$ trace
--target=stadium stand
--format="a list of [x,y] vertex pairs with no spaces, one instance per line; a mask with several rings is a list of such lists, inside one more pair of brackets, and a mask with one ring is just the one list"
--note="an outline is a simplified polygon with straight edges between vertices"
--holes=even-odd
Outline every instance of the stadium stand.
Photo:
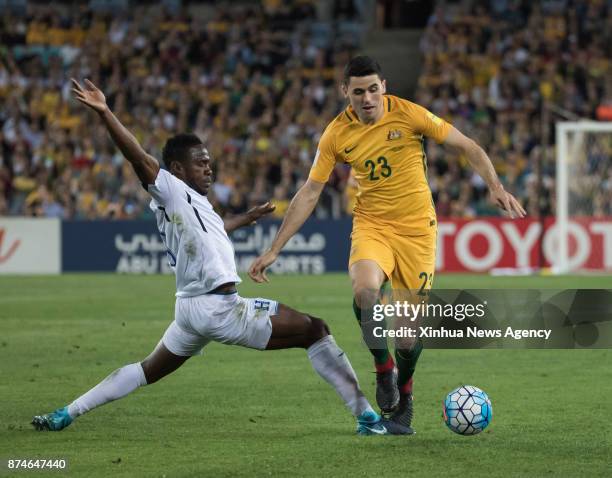
[[[282,203],[306,177],[320,133],[342,104],[336,82],[342,65],[347,61],[354,46],[335,36],[334,24],[322,39],[312,2],[265,2],[260,6],[227,5],[215,9],[214,17],[204,23],[182,11],[175,14],[137,8],[124,15],[112,15],[83,8],[60,12],[49,7],[33,7],[23,16],[2,16],[3,48],[0,64],[0,96],[3,106],[0,112],[0,214],[50,216],[69,218],[137,218],[148,214],[147,197],[119,153],[111,147],[102,127],[83,107],[70,98],[69,77],[89,78],[103,89],[113,110],[154,156],[161,157],[161,148],[167,137],[179,131],[193,131],[205,139],[217,165],[214,195],[220,210],[235,212],[273,196]],[[323,213],[340,200],[341,179],[336,179],[322,207]]]
[[[533,216],[554,214],[555,182],[554,121],[561,119],[596,118],[604,114],[612,93],[610,66],[611,51],[610,2],[555,0],[532,2],[509,0],[493,0],[489,2],[462,2],[440,6],[430,18],[421,43],[424,63],[415,100],[422,103],[479,142],[489,154],[509,190],[521,198],[528,213]],[[430,182],[440,216],[470,216],[494,213],[485,200],[485,184],[467,168],[465,161],[442,153],[441,149],[430,142],[428,148]],[[612,214],[612,177],[603,151],[595,147],[588,161],[593,181],[598,184],[592,203],[599,205],[596,215],[603,216]],[[567,118],[557,117],[552,111],[562,111]],[[542,167],[539,181],[537,167]]]
[[[291,197],[307,176],[319,137],[328,122],[345,106],[338,87],[342,66],[359,47],[363,30],[359,22],[358,3],[338,2],[333,11],[338,19],[319,20],[314,0],[267,1],[260,5],[222,4],[206,22],[182,9],[168,10],[134,7],[124,13],[108,13],[106,1],[65,10],[37,5],[15,9],[0,20],[0,214],[76,218],[138,218],[148,216],[148,197],[121,156],[111,146],[100,123],[70,97],[69,77],[89,78],[105,92],[110,106],[154,156],[161,157],[161,147],[168,136],[180,131],[193,131],[204,139],[217,163],[214,202],[221,211],[232,213],[273,197],[281,217]],[[531,215],[550,214],[554,211],[554,119],[551,104],[580,117],[595,118],[608,112],[611,98],[609,6],[605,1],[528,1],[494,0],[487,2],[448,2],[433,13],[422,37],[423,64],[415,99],[477,140],[487,150],[510,190],[519,196]],[[446,153],[430,142],[427,147],[430,181],[440,216],[467,216],[497,214],[485,202],[485,183],[466,169],[465,161]],[[319,217],[336,217],[349,212],[353,193],[347,168],[339,165],[316,212]],[[594,159],[593,173],[603,184],[596,193],[602,214],[611,214],[612,194],[610,171],[602,172]],[[541,164],[541,182],[536,173]]]

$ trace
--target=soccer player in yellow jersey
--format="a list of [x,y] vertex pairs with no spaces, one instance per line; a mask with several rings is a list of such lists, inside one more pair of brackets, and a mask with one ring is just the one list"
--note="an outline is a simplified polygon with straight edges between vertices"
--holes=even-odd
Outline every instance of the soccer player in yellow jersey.
[[384,340],[372,341],[373,308],[380,299],[380,289],[389,280],[394,290],[426,291],[431,288],[434,274],[436,245],[436,216],[426,172],[427,167],[423,139],[427,137],[461,152],[489,187],[491,200],[510,217],[523,217],[526,213],[516,199],[504,189],[486,153],[474,142],[448,123],[415,103],[385,93],[386,85],[378,62],[368,57],[360,56],[352,59],[345,68],[342,89],[350,104],[327,127],[321,138],[308,180],[296,194],[289,207],[277,235],[270,248],[252,264],[248,274],[257,282],[268,281],[264,270],[275,261],[282,248],[311,214],[336,163],[343,162],[351,165],[358,187],[357,201],[355,206],[349,267],[354,297],[354,311],[374,360],[377,373],[377,401],[383,412],[391,413],[392,420],[405,427],[406,434],[412,434],[412,378],[422,347],[421,341],[413,338],[396,339],[394,361]]

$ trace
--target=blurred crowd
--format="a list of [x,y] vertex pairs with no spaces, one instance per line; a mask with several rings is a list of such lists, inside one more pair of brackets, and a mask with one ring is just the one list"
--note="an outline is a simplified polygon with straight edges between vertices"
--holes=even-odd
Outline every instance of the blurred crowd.
[[[211,195],[221,212],[235,213],[274,197],[278,215],[282,215],[289,198],[307,177],[321,132],[342,106],[338,84],[343,68],[356,46],[350,23],[341,23],[345,30],[317,22],[313,1],[295,0],[291,2],[263,1],[260,5],[227,3],[214,7],[213,17],[206,23],[183,12],[171,13],[161,9],[133,8],[127,15],[96,13],[82,6],[61,12],[49,7],[31,7],[25,16],[1,15],[0,36],[0,215],[56,216],[66,218],[137,218],[149,215],[148,197],[127,163],[113,146],[96,115],[72,98],[68,78],[88,78],[104,91],[109,106],[149,153],[159,158],[166,139],[177,132],[195,132],[205,142],[215,162],[215,186]],[[334,178],[322,202],[321,215],[341,211],[343,177]],[[342,17],[347,14],[341,1],[334,13]]]
[[[293,194],[307,177],[319,137],[330,120],[346,105],[338,89],[344,64],[358,50],[361,34],[353,2],[338,1],[334,10],[337,21],[319,22],[314,0],[264,0],[259,4],[225,3],[215,7],[208,22],[187,13],[136,7],[125,13],[105,13],[78,6],[65,10],[35,5],[21,15],[2,14],[0,24],[0,215],[28,215],[70,218],[141,218],[149,215],[147,195],[93,113],[71,98],[69,78],[88,78],[102,89],[111,108],[149,153],[159,158],[165,140],[176,132],[193,131],[205,141],[215,162],[215,185],[210,197],[221,212],[232,214],[271,198],[277,205],[276,215],[282,217]],[[610,76],[611,18],[607,1],[543,1],[493,0],[485,2],[453,2],[441,5],[431,17],[422,40],[423,67],[415,99],[479,142],[488,152],[505,183],[533,215],[554,212],[554,124],[560,110],[574,116],[594,118],[612,99]],[[428,143],[429,178],[440,216],[467,216],[495,213],[486,202],[483,181],[467,169],[465,160]],[[612,214],[610,144],[593,141],[597,156],[587,158],[587,175],[592,179],[580,194],[592,194],[593,214]],[[334,172],[316,213],[321,217],[348,214],[354,193],[347,168],[341,164]]]
[[[606,116],[612,104],[612,76],[610,61],[612,50],[612,2],[604,0],[547,0],[535,2],[516,0],[493,0],[485,2],[457,2],[439,6],[431,17],[421,43],[424,64],[415,98],[478,142],[488,153],[507,188],[519,197],[530,215],[555,213],[555,122],[564,119],[612,119]],[[612,135],[586,135],[572,152],[577,158],[571,172],[571,213],[603,216],[612,214]],[[430,142],[428,148],[430,183],[440,216],[471,216],[489,213],[491,207],[486,200],[486,189],[480,177],[471,172],[464,158],[453,157]]]

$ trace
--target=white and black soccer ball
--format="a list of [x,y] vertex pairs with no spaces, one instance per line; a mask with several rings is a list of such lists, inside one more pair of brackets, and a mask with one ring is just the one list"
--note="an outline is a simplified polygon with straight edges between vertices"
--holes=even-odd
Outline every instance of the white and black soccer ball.
[[492,409],[491,402],[487,394],[479,388],[469,385],[463,385],[450,392],[445,399],[443,408],[444,420],[449,429],[456,433],[463,435],[474,435],[479,433],[485,429],[491,421],[492,417]]

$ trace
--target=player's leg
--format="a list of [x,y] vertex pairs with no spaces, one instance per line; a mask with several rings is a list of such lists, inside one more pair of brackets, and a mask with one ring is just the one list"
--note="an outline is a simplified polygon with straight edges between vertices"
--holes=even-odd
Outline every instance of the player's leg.
[[189,357],[176,355],[168,350],[161,340],[150,355],[141,362],[127,365],[114,371],[96,386],[72,402],[68,407],[68,411],[73,418],[77,417],[111,401],[121,398],[132,392],[141,386],[152,384],[179,368]]
[[374,412],[360,389],[356,375],[343,351],[338,347],[326,324],[323,320],[299,312],[275,301],[261,298],[242,298],[237,293],[231,296],[203,297],[199,300],[200,306],[217,311],[214,327],[210,327],[210,321],[200,320],[195,329],[214,340],[222,343],[238,345],[261,350],[270,350],[292,348],[303,348],[316,372],[335,389],[352,413],[357,417],[360,427],[358,431],[365,434],[386,434],[386,428],[382,425],[380,416]]
[[[420,236],[402,237],[393,238],[395,248],[398,250],[396,267],[391,277],[393,289],[397,297],[405,296],[411,300],[420,302],[427,299],[427,293],[432,288],[435,266],[436,234],[435,230]],[[413,378],[417,364],[423,348],[422,340],[415,337],[396,338],[395,347],[395,358],[398,369],[398,378],[397,383],[400,394],[400,401],[397,409],[392,416],[392,420],[406,427],[411,427],[413,415]],[[410,326],[414,328],[418,327],[418,317],[415,322],[411,322]]]
[[363,230],[355,230],[352,235],[351,256],[349,262],[349,270],[354,294],[353,309],[360,326],[364,340],[374,358],[377,375],[377,402],[383,412],[389,412],[397,406],[399,399],[396,384],[396,377],[397,373],[393,359],[389,351],[386,338],[375,335],[373,330],[378,327],[387,327],[385,321],[373,321],[373,307],[380,302],[380,288],[394,270],[394,256],[392,251],[386,244],[384,235],[381,231]]
[[[141,362],[126,365],[114,371],[94,387],[68,405],[47,414],[33,417],[32,424],[38,430],[59,431],[71,424],[77,417],[109,402],[122,398],[142,386],[154,383],[177,369],[192,355],[199,353],[207,341],[199,336],[185,332],[173,321],[160,341],[151,354]],[[168,347],[172,348],[176,353],[170,351]]]
[[361,434],[387,434],[386,429],[382,423],[381,418],[372,408],[360,388],[356,374],[350,363],[346,354],[339,348],[330,332],[328,325],[321,319],[299,312],[279,303],[275,314],[269,317],[273,328],[266,350],[292,348],[297,347],[306,349],[310,361],[315,371],[328,383],[333,387],[356,418],[358,422],[357,432]]

